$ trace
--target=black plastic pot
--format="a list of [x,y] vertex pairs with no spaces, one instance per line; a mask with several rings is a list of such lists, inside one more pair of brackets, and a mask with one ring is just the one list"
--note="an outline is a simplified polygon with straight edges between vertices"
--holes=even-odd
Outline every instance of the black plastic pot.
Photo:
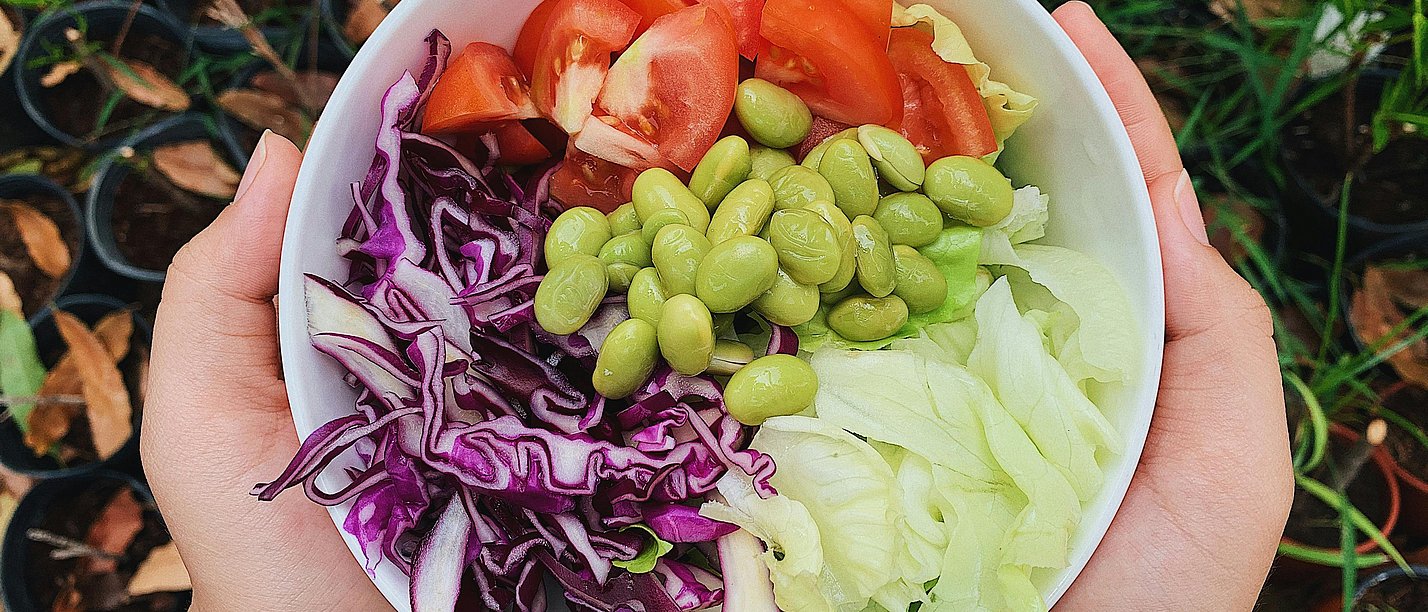
[[344,25],[348,12],[348,0],[319,0],[319,14],[322,26],[333,43],[339,51],[349,59],[355,55],[359,46],[348,40],[344,31]]
[[[130,352],[118,366],[125,376],[133,407],[133,435],[113,457],[102,461],[66,466],[62,466],[50,456],[36,457],[33,451],[23,443],[21,432],[11,419],[0,424],[0,462],[13,471],[29,476],[43,479],[76,476],[108,469],[138,472],[138,452],[142,397],[139,393],[138,366],[142,360],[141,355],[149,350],[152,339],[152,326],[148,321],[136,314]],[[106,315],[129,305],[110,296],[88,294],[67,296],[57,301],[56,305],[59,309],[72,314],[87,324],[92,325]],[[53,311],[48,308],[31,320],[31,327],[35,335],[37,351],[45,367],[52,367],[64,352],[65,347],[53,322]]]
[[[87,254],[85,223],[82,210],[68,191],[43,176],[23,174],[0,175],[0,199],[24,200],[37,197],[54,199],[63,203],[71,213],[74,225],[70,228],[60,227],[61,235],[65,234],[67,229],[77,238],[75,251],[71,253],[71,265],[69,271],[58,282],[55,289],[44,301],[49,302],[70,291],[77,278],[82,280],[90,275],[91,270],[85,269],[92,257]],[[27,312],[38,313],[41,309],[42,304],[25,304]]]
[[[1362,273],[1368,264],[1398,260],[1409,258],[1423,259],[1428,258],[1428,230],[1420,233],[1400,236],[1382,241],[1346,262],[1345,269],[1348,274],[1361,277]],[[1360,337],[1357,330],[1352,324],[1350,318],[1352,294],[1358,289],[1346,277],[1340,285],[1341,316],[1344,324],[1355,344],[1361,351],[1368,351],[1370,343]],[[1390,367],[1384,363],[1383,368]]]
[[[123,277],[146,282],[162,282],[166,275],[166,269],[153,269],[142,267],[128,260],[121,251],[117,242],[113,226],[115,202],[120,186],[133,169],[125,160],[112,155],[105,158],[97,168],[86,200],[85,219],[93,250],[104,266]],[[204,115],[191,113],[174,117],[149,127],[125,140],[122,144],[142,153],[162,144],[192,140],[210,140],[218,151],[226,150],[223,141],[217,135],[210,118]]]
[[[231,158],[239,162],[240,169],[246,166],[256,142],[255,137],[260,134],[225,113],[218,110],[216,120],[219,137]],[[340,76],[350,63],[351,56],[345,53],[333,42],[322,36],[317,43],[314,63],[310,42],[303,44],[298,53],[296,68],[299,72],[314,68]],[[271,69],[270,65],[261,60],[256,60],[236,73],[228,85],[228,89],[246,88],[257,74]],[[245,133],[252,137],[245,139]]]
[[[124,487],[132,488],[136,498],[145,509],[146,518],[155,519],[162,526],[151,492],[146,485],[129,475],[108,471],[100,471],[88,475],[40,482],[21,499],[5,531],[0,553],[3,563],[0,567],[0,590],[3,594],[4,608],[9,612],[48,612],[53,609],[52,602],[42,600],[33,586],[40,581],[54,578],[35,565],[44,560],[37,557],[38,548],[27,536],[27,530],[48,524],[60,513],[73,510],[72,505],[76,499],[93,496],[100,498]],[[174,610],[186,609],[191,599],[190,592],[162,596],[172,598]]]
[[[176,21],[189,24],[195,45],[199,48],[212,54],[225,55],[242,53],[251,51],[251,47],[240,31],[209,22],[196,23],[193,15],[195,7],[209,0],[168,0],[167,4]],[[306,29],[307,16],[299,16],[292,19],[290,23],[268,23],[258,28],[269,42],[281,51],[285,43]]]
[[1411,572],[1395,566],[1375,572],[1360,582],[1354,594],[1351,609],[1358,611],[1396,609],[1379,607],[1377,602],[1367,601],[1371,598],[1388,594],[1404,588],[1413,590],[1405,594],[1407,600],[1387,603],[1401,610],[1422,610],[1428,607],[1428,583],[1428,565],[1410,565]]

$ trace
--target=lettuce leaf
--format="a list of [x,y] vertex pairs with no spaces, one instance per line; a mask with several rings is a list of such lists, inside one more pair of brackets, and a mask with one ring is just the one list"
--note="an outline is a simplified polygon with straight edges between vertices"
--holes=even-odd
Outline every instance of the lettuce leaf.
[[1015,190],[1012,209],[1006,218],[994,225],[985,229],[982,246],[982,259],[1003,259],[1015,256],[1011,246],[1041,239],[1045,234],[1046,225],[1049,221],[1049,196],[1042,193],[1038,187],[1029,185]]
[[769,578],[774,583],[775,601],[782,610],[832,611],[833,607],[820,588],[820,582],[832,586],[834,579],[826,566],[818,527],[804,505],[782,494],[764,499],[758,495],[748,477],[731,471],[718,482],[717,489],[724,502],[706,502],[700,509],[700,515],[737,525],[762,540],[768,549],[759,556],[769,569]]

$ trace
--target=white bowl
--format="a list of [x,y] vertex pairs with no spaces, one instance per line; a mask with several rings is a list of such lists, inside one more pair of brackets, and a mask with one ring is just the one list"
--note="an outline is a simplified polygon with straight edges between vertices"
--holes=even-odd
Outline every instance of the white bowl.
[[[1106,92],[1075,46],[1036,0],[1003,0],[993,10],[985,0],[924,0],[957,22],[994,76],[1041,100],[1036,114],[1010,141],[1001,162],[1017,184],[1036,184],[1052,196],[1050,230],[1043,242],[1083,251],[1109,267],[1127,292],[1139,319],[1142,363],[1134,382],[1096,399],[1126,441],[1124,454],[1107,460],[1105,486],[1088,506],[1073,545],[1071,567],[1035,576],[1049,605],[1055,603],[1077,576],[1107,529],[1129,485],[1147,433],[1156,397],[1163,348],[1164,312],[1161,261],[1148,193],[1131,143]],[[347,271],[333,244],[352,206],[349,183],[361,180],[373,158],[381,95],[407,70],[421,66],[426,51],[422,40],[432,28],[441,28],[457,51],[470,41],[484,41],[510,46],[536,0],[405,0],[391,14],[361,50],[341,80],[309,144],[289,216],[281,266],[281,345],[289,396],[298,433],[304,437],[324,423],[352,411],[356,393],[343,383],[340,366],[308,345],[302,290],[304,272],[338,279]],[[410,610],[407,578],[389,562],[381,564],[374,582],[398,610]],[[349,506],[330,509],[339,531]],[[356,539],[342,531],[356,558],[362,558]],[[325,483],[330,490],[343,483]]]

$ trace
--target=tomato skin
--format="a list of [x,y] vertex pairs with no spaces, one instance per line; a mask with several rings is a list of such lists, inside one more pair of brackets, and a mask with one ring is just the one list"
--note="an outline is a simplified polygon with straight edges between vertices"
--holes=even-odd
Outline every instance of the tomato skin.
[[488,122],[532,118],[538,116],[525,80],[503,48],[487,43],[478,42],[470,44],[452,60],[433,88],[424,114],[423,131],[429,134],[452,133],[469,130]]
[[853,125],[872,124],[885,125],[897,117],[902,106],[901,89],[884,46],[840,0],[767,0],[762,17],[761,32],[771,47],[758,58],[755,75],[786,88],[800,96],[818,116]]
[[495,136],[500,154],[497,159],[500,163],[510,165],[529,165],[539,163],[549,159],[552,155],[551,151],[534,136],[520,121],[508,121],[490,127]]
[[893,31],[888,55],[897,72],[903,93],[904,103],[900,119],[889,126],[904,134],[919,150],[928,163],[952,155],[980,157],[993,153],[999,148],[988,115],[981,97],[964,66],[946,62],[931,49],[932,35],[915,28],[898,28]]
[[642,34],[659,18],[685,8],[692,3],[684,0],[619,0],[642,17],[636,35]]
[[531,83],[531,96],[540,112],[571,134],[578,133],[589,116],[610,67],[611,54],[625,48],[633,38],[640,21],[639,15],[617,0],[560,0],[553,8],[537,48]]
[[741,56],[753,61],[767,45],[760,32],[762,14],[766,0],[698,0],[703,4],[713,9],[722,16],[735,34]]
[[560,0],[545,0],[536,6],[523,25],[512,52],[515,63],[528,80],[533,77],[534,68],[539,45],[544,34],[548,29],[551,17]]
[[829,138],[854,126],[829,120],[825,118],[815,116],[810,132],[804,141],[795,146],[791,151],[797,160],[801,160],[806,157],[811,150]]
[[889,42],[893,9],[893,0],[839,0],[845,5],[847,9],[866,30],[871,33],[882,49],[886,49]]
[[606,161],[578,150],[574,147],[569,147],[563,162],[553,175],[550,182],[551,196],[566,209],[581,206],[591,206],[607,214],[630,200],[634,181],[637,175],[635,171]]

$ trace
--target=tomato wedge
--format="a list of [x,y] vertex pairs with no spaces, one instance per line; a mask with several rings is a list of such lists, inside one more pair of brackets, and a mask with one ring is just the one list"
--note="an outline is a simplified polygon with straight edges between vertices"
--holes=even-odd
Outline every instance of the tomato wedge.
[[607,214],[630,200],[634,180],[637,175],[636,171],[604,160],[571,147],[567,151],[564,161],[551,178],[550,184],[551,196],[567,209],[579,206],[591,206]]
[[715,11],[705,6],[693,6],[660,18],[623,53],[609,71],[596,104],[596,115],[588,120],[584,131],[574,139],[574,145],[587,153],[639,170],[669,164],[690,171],[717,139],[732,109],[738,77],[738,53],[733,33]]
[[624,49],[633,37],[640,22],[640,16],[617,0],[560,0],[550,11],[548,21],[543,24],[528,22],[524,29],[545,27],[536,51],[531,84],[531,95],[538,109],[568,133],[578,133],[591,111],[609,69],[611,54]]
[[535,164],[549,159],[553,153],[543,144],[521,123],[517,121],[508,121],[491,126],[490,130],[495,136],[499,153],[497,160],[501,163],[511,165],[524,165]]
[[928,163],[952,155],[980,157],[996,152],[998,146],[989,117],[981,97],[964,66],[946,62],[931,49],[932,35],[915,28],[898,28],[893,31],[888,54],[900,81],[904,101],[901,118],[889,126],[900,131],[916,145]]
[[847,9],[866,30],[872,34],[882,48],[886,49],[889,42],[893,9],[893,0],[839,0],[846,5]]
[[771,46],[757,61],[756,75],[791,90],[807,103],[815,114],[838,122],[857,125],[870,123],[884,125],[897,117],[902,106],[901,89],[884,46],[840,0],[767,0],[762,16],[761,33]]
[[525,22],[519,34],[512,53],[516,65],[529,80],[533,75],[537,51],[544,34],[547,31],[551,16],[560,0],[545,0],[536,6]]
[[486,122],[524,119],[538,116],[525,80],[505,50],[491,43],[470,43],[449,65],[433,88],[425,111],[423,131],[430,134],[459,132],[472,129]]
[[755,60],[767,44],[760,33],[761,21],[765,0],[698,0],[703,4],[715,10],[722,16],[734,32],[738,45],[740,55],[750,60]]
[[636,35],[645,32],[659,17],[679,11],[693,3],[682,0],[619,0],[640,15],[641,19]]

